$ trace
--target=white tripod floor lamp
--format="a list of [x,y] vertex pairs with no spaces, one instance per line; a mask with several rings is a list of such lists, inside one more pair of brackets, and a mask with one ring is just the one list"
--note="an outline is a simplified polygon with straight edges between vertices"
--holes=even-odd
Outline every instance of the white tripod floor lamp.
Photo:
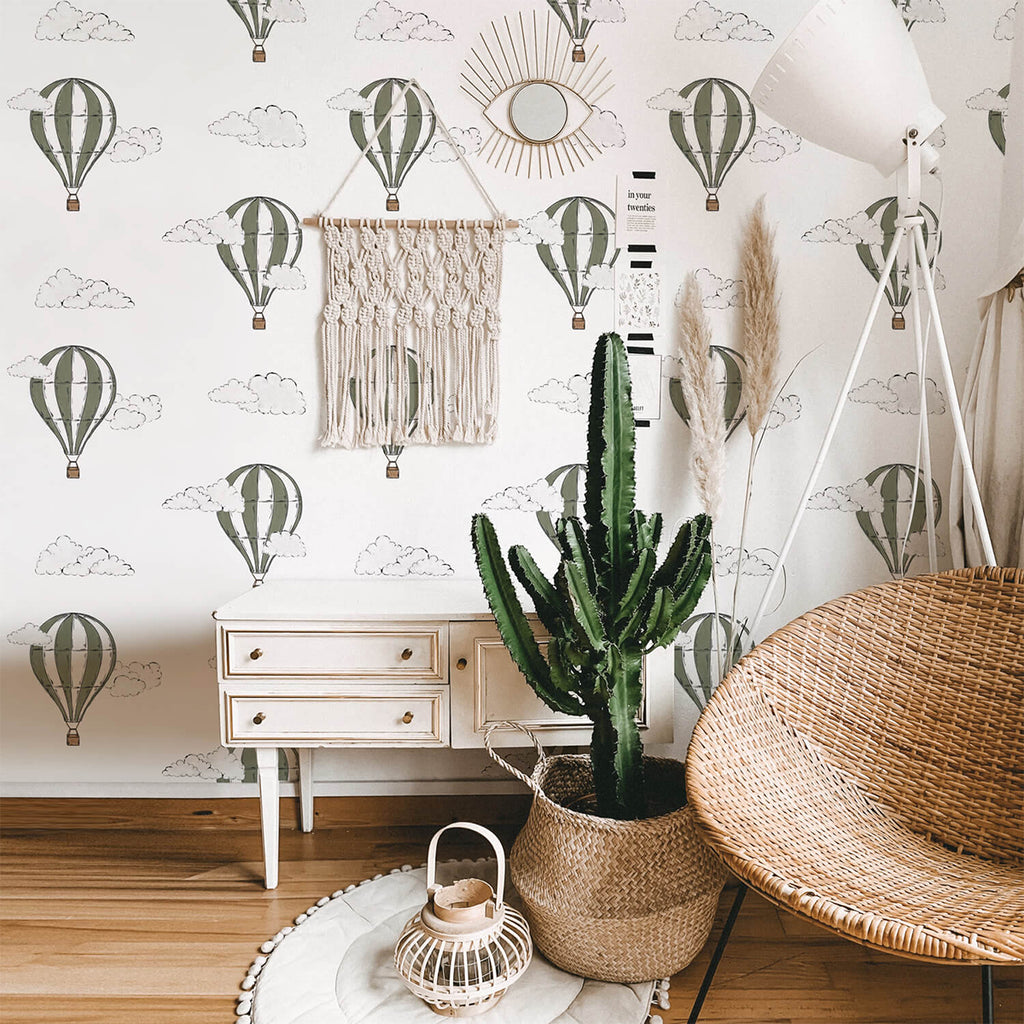
[[748,628],[752,636],[763,617],[824,464],[884,296],[886,281],[902,250],[906,249],[919,388],[921,458],[910,501],[916,500],[922,468],[930,571],[937,569],[925,372],[928,339],[922,325],[919,283],[923,283],[964,474],[987,563],[996,562],[970,454],[935,293],[934,276],[926,248],[920,204],[922,175],[937,170],[938,154],[926,140],[946,118],[932,100],[924,72],[903,21],[891,0],[819,0],[765,67],[751,94],[756,106],[807,139],[837,152],[871,164],[887,177],[899,171],[899,219],[864,325],[811,471],[769,581]]

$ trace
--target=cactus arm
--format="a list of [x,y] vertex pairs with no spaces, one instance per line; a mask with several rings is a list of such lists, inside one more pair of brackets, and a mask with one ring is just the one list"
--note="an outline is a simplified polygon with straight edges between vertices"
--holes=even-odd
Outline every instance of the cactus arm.
[[[631,619],[638,605],[646,595],[656,563],[656,551],[652,548],[646,548],[640,551],[636,568],[631,577],[623,595],[622,601],[615,619],[616,626]],[[622,632],[623,637],[629,636],[628,632]]]
[[663,520],[661,513],[653,513],[649,515],[638,510],[634,512],[633,531],[634,539],[637,549],[652,548],[656,550],[659,544],[662,530]]
[[546,700],[545,693],[551,691],[550,671],[526,618],[504,561],[493,525],[485,514],[474,514],[472,525],[472,539],[477,565],[483,588],[503,641],[514,661],[533,688]]
[[682,524],[662,564],[653,576],[652,585],[657,586],[671,585],[695,563],[702,558],[705,550],[710,550],[711,519],[702,513]]
[[586,584],[585,576],[573,562],[563,562],[556,575],[556,583],[570,604],[573,610],[573,621],[576,631],[583,643],[595,650],[601,650],[607,643],[603,623],[596,599]]
[[585,574],[588,587],[595,594],[598,588],[596,568],[591,550],[579,520],[574,517],[567,517],[558,519],[556,526],[556,537],[565,558],[575,563]]
[[541,571],[527,549],[521,545],[514,545],[509,552],[509,565],[533,601],[535,610],[541,622],[550,635],[558,637],[564,634],[566,626],[566,616],[570,613],[570,609],[562,596]]
[[647,617],[640,638],[641,642],[646,646],[650,644],[653,637],[662,635],[670,622],[673,600],[671,592],[667,587],[661,587],[656,590],[654,600]]
[[609,333],[601,336],[595,350],[592,374],[592,387],[588,426],[588,454],[585,511],[591,546],[598,569],[601,591],[617,602],[632,570],[632,563],[636,555],[631,526],[635,500],[635,435],[628,364],[625,347],[617,334]]
[[548,641],[548,659],[551,675],[552,686],[564,695],[566,707],[572,706],[574,710],[566,712],[577,715],[583,715],[587,713],[587,709],[575,691],[579,688],[579,682],[567,657],[566,649],[567,645],[564,640],[553,637]]
[[636,720],[636,715],[642,699],[641,673],[642,653],[638,644],[633,642],[609,648],[610,678],[614,680],[609,696],[609,711],[616,736],[614,763],[617,779],[616,796],[627,817],[643,817],[646,811],[643,786],[642,744]]

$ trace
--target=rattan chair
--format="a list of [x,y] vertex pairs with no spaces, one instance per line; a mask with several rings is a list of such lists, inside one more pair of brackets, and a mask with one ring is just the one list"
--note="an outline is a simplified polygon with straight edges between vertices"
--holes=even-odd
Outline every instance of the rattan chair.
[[[935,574],[871,587],[827,603],[777,631],[748,654],[724,679],[696,726],[687,761],[688,796],[705,837],[740,880],[779,906],[870,948],[933,963],[983,965],[983,1019],[992,1020],[991,965],[1024,962],[1024,570],[985,568]],[[696,1020],[712,969],[690,1020]]]

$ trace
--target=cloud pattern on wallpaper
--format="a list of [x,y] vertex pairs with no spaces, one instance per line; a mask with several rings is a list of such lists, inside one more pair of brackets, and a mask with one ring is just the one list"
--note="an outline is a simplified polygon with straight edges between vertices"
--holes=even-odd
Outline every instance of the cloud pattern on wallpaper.
[[355,28],[355,39],[363,41],[402,42],[417,41],[446,42],[454,39],[454,33],[439,22],[420,12],[410,12],[399,8],[385,0],[379,0],[358,19]]
[[270,370],[267,374],[254,374],[246,381],[234,378],[208,392],[209,399],[215,403],[235,406],[243,412],[266,415],[300,415],[306,413],[306,400],[295,380]]
[[[882,465],[850,484],[827,487],[811,496],[807,509],[854,513],[860,530],[883,560],[893,579],[906,576],[917,557],[927,558],[927,541],[928,499],[924,480],[916,476],[914,466],[900,463]],[[932,493],[932,525],[937,528],[942,516],[942,495],[934,479],[931,483]]]
[[159,663],[155,661],[146,662],[136,661],[125,663],[117,661],[112,679],[103,690],[107,696],[118,698],[129,698],[138,696],[161,685],[163,672]]
[[946,22],[946,12],[940,0],[893,0],[894,5],[900,13],[909,31],[918,23],[927,24],[934,24]]
[[445,577],[454,575],[454,568],[442,559],[425,548],[401,544],[383,533],[369,543],[358,555],[354,567],[355,574],[391,577]]
[[461,155],[472,155],[478,152],[483,142],[482,132],[476,127],[461,128],[452,126],[449,130],[451,137],[451,143],[445,138],[435,138],[427,151],[427,158],[431,161],[437,163],[447,163],[457,161]]
[[[743,306],[743,281],[721,277],[706,267],[696,269],[695,275],[702,299],[702,306],[706,309],[724,309]],[[681,307],[685,290],[685,283],[679,286],[674,299],[675,307]]]
[[746,156],[749,161],[757,163],[777,162],[786,156],[798,152],[803,140],[799,135],[786,128],[778,127],[763,128],[758,124],[754,130]]
[[80,42],[91,41],[123,42],[135,39],[132,31],[104,13],[81,10],[65,0],[62,0],[45,12],[38,23],[35,32],[35,38],[40,40]]
[[[849,399],[853,402],[873,405],[886,413],[918,416],[920,411],[920,377],[915,371],[892,375],[885,382],[874,377],[850,390]],[[926,406],[929,415],[940,415],[946,411],[946,398],[934,379],[926,377]]]
[[252,328],[259,331],[267,326],[265,311],[276,289],[304,289],[306,280],[296,265],[303,243],[301,224],[292,208],[280,200],[264,196],[252,196],[238,200],[210,218],[188,220],[164,233],[164,241],[216,245],[220,261],[244,293],[252,310]]
[[998,17],[994,28],[993,35],[996,40],[1007,41],[1013,40],[1015,37],[1017,18],[1020,6],[1019,1],[1007,9],[1003,14]]
[[300,0],[226,0],[229,6],[241,21],[253,45],[252,63],[264,63],[267,58],[266,50],[264,45],[273,28],[279,23],[301,23],[306,21],[306,12]]
[[574,374],[565,381],[551,377],[543,384],[533,388],[528,393],[528,399],[538,404],[550,404],[566,412],[582,415],[586,415],[588,411],[591,374]]
[[60,268],[39,287],[35,297],[35,306],[42,308],[55,308],[80,310],[92,308],[125,309],[134,306],[133,299],[104,280],[82,278],[65,267]]
[[209,486],[192,486],[164,500],[162,507],[166,510],[215,512],[219,526],[249,569],[255,586],[261,585],[277,557],[303,557],[306,553],[305,545],[295,533],[303,511],[302,495],[297,481],[285,470],[270,464],[257,463],[240,466]]
[[56,575],[68,577],[83,577],[91,575],[110,576],[130,576],[135,574],[134,568],[124,559],[104,548],[85,545],[63,533],[41,551],[36,561],[35,572],[40,575]]
[[675,39],[687,41],[747,41],[760,42],[771,41],[774,37],[772,31],[744,13],[720,10],[705,0],[700,0],[679,19],[675,29]]
[[231,138],[245,145],[276,149],[298,148],[306,144],[305,130],[294,111],[283,109],[273,103],[263,107],[253,107],[246,113],[232,110],[208,125],[211,134]]

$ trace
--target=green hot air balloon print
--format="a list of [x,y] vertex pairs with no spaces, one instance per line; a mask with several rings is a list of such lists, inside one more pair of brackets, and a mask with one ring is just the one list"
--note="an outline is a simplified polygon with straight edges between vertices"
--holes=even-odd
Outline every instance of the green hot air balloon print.
[[[897,229],[897,221],[899,217],[899,200],[895,197],[888,197],[871,204],[864,212],[882,228],[883,240],[881,244],[857,243],[856,249],[859,259],[877,283],[886,261]],[[885,289],[885,296],[893,312],[891,325],[894,330],[905,330],[904,310],[911,298],[911,294],[908,265],[898,257],[891,270]],[[919,208],[925,222],[922,226],[928,256],[929,266],[933,266],[941,247],[941,234],[936,213],[923,202]]]
[[737,84],[721,78],[706,78],[692,82],[679,91],[682,110],[669,110],[670,132],[677,147],[697,173],[707,193],[705,209],[709,212],[719,211],[718,192],[729,172],[751,141],[756,125],[755,109],[747,92]]
[[253,44],[252,61],[256,63],[266,62],[265,42],[278,19],[269,10],[271,6],[271,0],[226,0],[242,22]]
[[749,632],[742,623],[737,624],[729,615],[707,612],[694,615],[684,621],[681,631],[687,642],[674,648],[674,675],[683,690],[698,709],[703,710],[721,679],[721,667],[727,663],[735,664],[749,645]]
[[302,248],[301,226],[295,212],[281,201],[272,198],[257,196],[239,200],[227,207],[226,214],[241,225],[244,238],[240,243],[218,243],[217,250],[220,259],[244,292],[253,310],[252,327],[255,331],[266,327],[264,311],[277,287],[267,275],[273,267],[294,267]]
[[226,480],[241,492],[245,507],[239,511],[218,511],[217,516],[221,528],[241,555],[253,576],[254,586],[260,586],[276,556],[271,539],[276,535],[293,533],[302,515],[302,498],[298,484],[287,472],[274,466],[263,464],[250,464],[239,467],[227,475]]
[[80,742],[78,728],[86,712],[112,675],[115,667],[117,654],[115,641],[110,631],[99,619],[81,612],[67,612],[50,617],[39,628],[53,639],[50,645],[31,645],[29,655],[33,674],[60,711],[67,728],[66,742],[68,746],[78,746]]
[[[726,441],[730,438],[744,420],[746,413],[746,401],[743,389],[744,357],[736,351],[724,346],[711,345],[710,350],[715,366],[716,382],[722,391],[723,415],[727,430]],[[669,388],[670,400],[676,412],[686,425],[689,426],[689,415],[680,379],[670,378]]]
[[80,210],[79,191],[86,177],[109,145],[115,133],[117,123],[115,107],[109,94],[94,82],[77,78],[55,80],[39,92],[53,104],[49,111],[33,110],[30,114],[30,126],[33,139],[59,176],[67,192],[66,208],[70,213]]
[[48,378],[33,377],[30,381],[30,395],[35,410],[59,443],[67,460],[66,475],[68,479],[78,479],[80,475],[79,460],[85,445],[110,411],[116,397],[116,378],[111,364],[98,351],[82,346],[70,345],[52,349],[39,360],[53,372]]
[[[391,213],[399,210],[398,192],[412,167],[430,145],[436,128],[436,117],[432,102],[424,90],[415,84],[408,87],[400,100],[401,91],[410,83],[397,77],[376,80],[360,90],[360,95],[369,101],[371,107],[367,111],[354,110],[350,112],[349,127],[353,140],[375,171],[387,192],[386,209]],[[394,112],[388,115],[397,102]]]
[[[545,476],[546,483],[558,491],[562,500],[561,517],[576,517],[580,511],[579,506],[586,474],[586,465],[577,463],[560,466]],[[553,518],[551,513],[546,510],[542,510],[535,513],[538,523],[545,534],[558,551],[562,551],[557,539],[555,523],[558,517]]]
[[[988,113],[988,124],[990,135],[1001,153],[1005,155],[1006,149],[1006,135],[1005,131],[1006,109],[991,109]],[[1008,100],[1010,91],[1010,83],[998,91],[998,96],[1004,100]]]
[[596,288],[592,275],[600,268],[613,266],[620,252],[615,243],[615,216],[610,207],[596,199],[579,196],[560,199],[546,209],[545,214],[559,224],[563,236],[562,243],[540,243],[535,247],[543,264],[566,297],[573,311],[572,326],[573,330],[583,330],[586,326],[583,312],[590,301]]
[[[418,429],[423,375],[418,354],[411,349],[405,348],[405,380],[399,374],[400,361],[396,346],[390,346],[382,380],[377,374],[377,352],[371,352],[371,370],[369,380],[365,382],[349,378],[349,397],[358,415],[364,422],[372,416],[371,408],[382,408],[385,423],[393,433],[406,437]],[[387,460],[386,479],[399,479],[398,459],[404,449],[404,443],[390,443],[381,446]],[[377,394],[377,388],[382,388],[382,394]]]
[[586,57],[584,44],[594,22],[585,15],[589,0],[547,0],[549,6],[562,24],[573,42],[572,61],[578,63],[584,62]]
[[[861,530],[881,556],[894,579],[905,576],[914,560],[921,552],[917,543],[926,529],[928,512],[924,479],[915,476],[914,467],[906,464],[887,464],[877,468],[865,477],[867,483],[877,489],[882,499],[882,511],[857,511],[856,516]],[[933,527],[937,527],[942,515],[942,498],[938,487],[932,480],[934,518]]]

